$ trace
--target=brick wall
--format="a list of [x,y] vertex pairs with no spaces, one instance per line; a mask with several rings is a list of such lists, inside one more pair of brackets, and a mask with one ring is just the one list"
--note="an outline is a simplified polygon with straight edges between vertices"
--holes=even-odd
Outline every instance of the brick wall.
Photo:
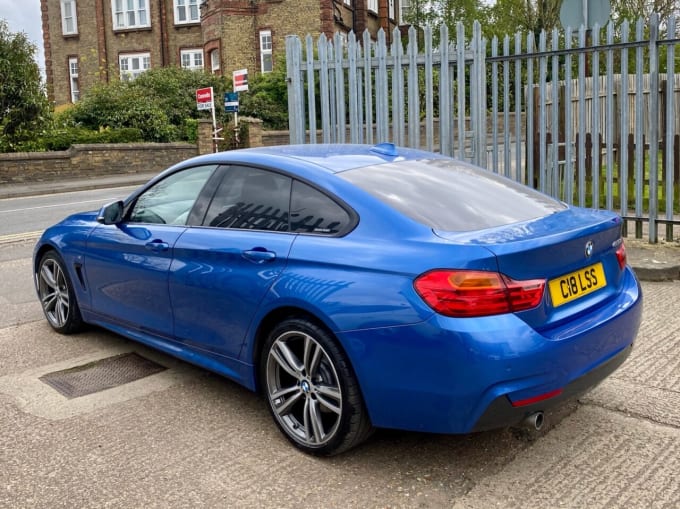
[[42,181],[54,181],[71,178],[82,178],[129,173],[150,173],[159,172],[176,163],[199,154],[196,145],[185,143],[158,144],[154,143],[141,143],[139,144],[117,144],[75,145],[66,151],[38,153],[22,153],[0,154],[0,184]]

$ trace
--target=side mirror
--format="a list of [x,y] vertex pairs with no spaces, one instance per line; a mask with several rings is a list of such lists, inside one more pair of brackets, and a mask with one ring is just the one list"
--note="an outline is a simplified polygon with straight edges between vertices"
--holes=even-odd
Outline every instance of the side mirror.
[[97,217],[97,222],[107,225],[116,224],[120,223],[123,217],[124,205],[122,201],[117,201],[112,203],[108,204],[101,208]]

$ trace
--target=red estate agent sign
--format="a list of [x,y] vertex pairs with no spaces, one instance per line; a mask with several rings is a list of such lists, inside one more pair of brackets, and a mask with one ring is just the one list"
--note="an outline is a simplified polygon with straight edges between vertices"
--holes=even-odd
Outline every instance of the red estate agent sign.
[[207,88],[197,89],[196,91],[196,95],[197,109],[200,110],[213,109],[213,90],[212,86]]
[[243,92],[248,91],[248,73],[247,69],[243,69],[239,70],[233,71],[233,92]]

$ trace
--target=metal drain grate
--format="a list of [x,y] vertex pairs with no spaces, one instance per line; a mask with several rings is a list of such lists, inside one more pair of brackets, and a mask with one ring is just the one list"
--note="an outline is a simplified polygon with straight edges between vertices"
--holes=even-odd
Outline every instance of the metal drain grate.
[[133,352],[122,354],[64,370],[47,374],[39,378],[41,381],[49,385],[66,397],[71,399],[91,394],[128,383],[160,372],[167,368]]

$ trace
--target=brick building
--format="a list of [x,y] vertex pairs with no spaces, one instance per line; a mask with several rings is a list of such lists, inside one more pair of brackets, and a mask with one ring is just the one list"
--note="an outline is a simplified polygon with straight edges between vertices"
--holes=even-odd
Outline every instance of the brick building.
[[77,101],[82,91],[97,83],[118,79],[133,79],[147,68],[163,66],[181,66],[191,68],[205,68],[212,72],[230,75],[233,70],[247,68],[251,72],[269,72],[277,55],[285,51],[285,37],[292,34],[317,36],[322,33],[331,36],[336,32],[347,33],[352,30],[359,34],[368,29],[373,35],[382,27],[389,35],[399,21],[398,0],[41,0],[47,83],[49,97],[57,106]]

